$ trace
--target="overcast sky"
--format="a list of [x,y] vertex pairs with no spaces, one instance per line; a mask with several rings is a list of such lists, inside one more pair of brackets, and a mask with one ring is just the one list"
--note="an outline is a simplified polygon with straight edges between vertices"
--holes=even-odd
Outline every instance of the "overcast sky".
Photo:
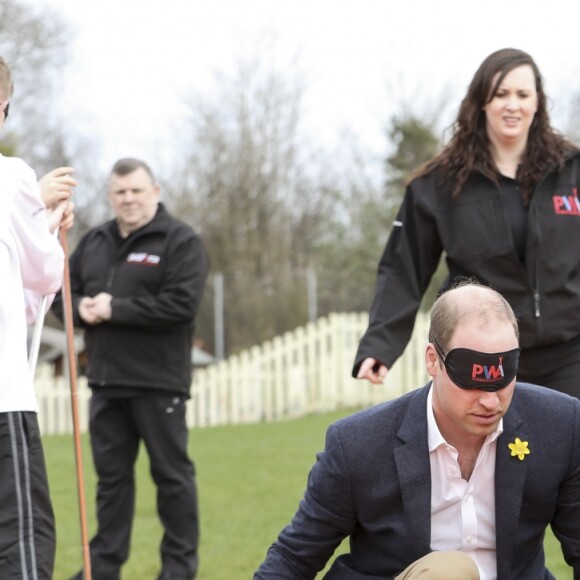
[[456,91],[449,96],[453,113],[478,64],[492,51],[507,46],[525,49],[536,59],[545,78],[547,90],[554,103],[552,115],[557,121],[573,92],[580,91],[580,1],[488,0],[482,2],[455,0],[41,0],[62,12],[74,33],[70,42],[73,56],[63,87],[64,106],[80,134],[103,141],[99,162],[107,169],[119,156],[138,156],[155,161],[157,150],[171,151],[172,138],[183,120],[185,96],[195,91],[209,91],[215,70],[233,71],[238,58],[253,55],[274,38],[274,49],[264,49],[264,57],[283,69],[294,56],[305,73],[306,91],[306,120],[328,144],[338,139],[342,128],[347,127],[372,149],[383,146],[383,129],[393,105],[388,98],[396,89],[399,99],[415,100],[421,108],[437,101],[446,87]]

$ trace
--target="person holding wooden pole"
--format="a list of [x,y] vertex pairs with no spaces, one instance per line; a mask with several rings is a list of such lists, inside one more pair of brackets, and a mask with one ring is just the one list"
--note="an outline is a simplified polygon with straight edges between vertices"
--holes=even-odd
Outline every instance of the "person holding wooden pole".
[[[21,160],[0,155],[0,190],[4,207],[0,217],[0,358],[0,377],[0,579],[5,580],[21,580],[25,578],[48,580],[52,578],[55,555],[55,534],[54,519],[37,417],[37,404],[32,376],[29,369],[27,347],[27,322],[33,322],[43,295],[53,295],[61,287],[64,265],[64,253],[54,233],[57,228],[71,228],[74,219],[73,208],[69,199],[71,190],[67,187],[51,198],[50,209],[43,201],[40,188],[33,170]],[[0,129],[4,127],[13,90],[11,71],[4,59],[0,56]]]

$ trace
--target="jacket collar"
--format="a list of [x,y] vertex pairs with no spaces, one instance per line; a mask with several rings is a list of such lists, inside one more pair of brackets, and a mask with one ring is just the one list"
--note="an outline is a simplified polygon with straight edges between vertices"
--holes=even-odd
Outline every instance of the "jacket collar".
[[[163,203],[159,202],[157,211],[152,220],[130,234],[126,239],[133,239],[143,234],[156,233],[160,232],[163,233],[167,231],[170,215],[167,211]],[[96,229],[101,231],[108,236],[117,237],[119,234],[117,223],[115,217]]]

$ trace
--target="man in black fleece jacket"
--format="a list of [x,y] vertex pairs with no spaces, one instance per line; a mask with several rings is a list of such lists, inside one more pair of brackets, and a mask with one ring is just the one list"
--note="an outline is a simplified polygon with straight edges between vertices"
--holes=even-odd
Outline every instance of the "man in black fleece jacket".
[[[198,513],[194,466],[187,453],[188,432],[186,424],[185,405],[191,382],[191,354],[194,324],[208,271],[208,258],[202,241],[188,225],[172,217],[159,201],[159,188],[149,167],[139,159],[120,159],[111,170],[108,197],[116,218],[87,232],[70,258],[71,290],[75,326],[84,328],[89,363],[87,374],[92,393],[90,405],[90,433],[94,464],[98,476],[97,505],[98,530],[90,544],[92,580],[118,580],[122,566],[128,559],[135,498],[134,467],[141,439],[148,451],[152,476],[157,488],[157,508],[165,531],[160,547],[162,563],[159,580],[190,580],[195,578],[198,565]],[[53,308],[62,318],[62,304],[58,296]],[[74,578],[84,577],[81,571]]]

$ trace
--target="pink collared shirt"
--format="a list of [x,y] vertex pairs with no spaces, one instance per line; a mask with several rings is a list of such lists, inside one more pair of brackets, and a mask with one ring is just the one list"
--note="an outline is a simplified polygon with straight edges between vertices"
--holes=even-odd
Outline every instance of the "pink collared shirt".
[[431,549],[435,551],[448,550],[459,550],[471,556],[479,568],[480,580],[497,580],[496,559],[495,482],[496,441],[503,429],[503,418],[499,423],[496,431],[487,436],[477,458],[474,469],[469,481],[465,481],[461,476],[457,450],[446,442],[439,430],[433,413],[431,388],[427,401],[428,440],[431,471]]

